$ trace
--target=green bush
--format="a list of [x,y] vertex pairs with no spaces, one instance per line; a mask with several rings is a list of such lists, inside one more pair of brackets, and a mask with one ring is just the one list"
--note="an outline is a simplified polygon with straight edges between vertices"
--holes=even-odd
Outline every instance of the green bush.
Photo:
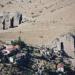
[[24,41],[21,40],[21,37],[18,37],[18,40],[11,41],[11,44],[15,46],[15,45],[19,45],[21,49],[27,46]]

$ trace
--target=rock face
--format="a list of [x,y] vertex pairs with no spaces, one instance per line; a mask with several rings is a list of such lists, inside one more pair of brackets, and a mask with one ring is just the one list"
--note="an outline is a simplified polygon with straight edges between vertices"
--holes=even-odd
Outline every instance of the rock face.
[[70,34],[66,34],[68,35],[59,36],[61,37],[55,39],[52,43],[52,47],[55,52],[61,51],[62,50],[63,51],[69,56],[73,58],[75,57],[75,39],[74,35]]
[[1,14],[0,15],[0,29],[6,30],[5,29],[17,27],[18,25],[22,23],[22,14],[17,12],[18,13],[14,12],[14,13],[5,12]]

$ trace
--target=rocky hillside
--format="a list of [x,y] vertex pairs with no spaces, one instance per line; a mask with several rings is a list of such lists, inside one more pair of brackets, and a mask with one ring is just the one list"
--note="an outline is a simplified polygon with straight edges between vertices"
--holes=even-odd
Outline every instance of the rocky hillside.
[[[74,31],[75,27],[75,20],[74,22],[75,16],[74,17],[75,9],[75,0],[1,0],[0,3],[0,15],[4,13],[8,13],[8,12],[12,15],[11,13],[15,13],[18,12],[22,14],[23,18],[23,23],[22,23],[15,28],[9,28],[6,30],[1,30],[0,33],[0,39],[3,40],[9,40],[17,38],[19,36],[21,36],[23,40],[24,40],[28,43],[35,45],[40,45],[44,44],[49,45],[51,40],[52,40],[58,36],[63,35],[61,34],[66,34],[66,33]],[[0,24],[0,28],[2,25],[3,24]]]

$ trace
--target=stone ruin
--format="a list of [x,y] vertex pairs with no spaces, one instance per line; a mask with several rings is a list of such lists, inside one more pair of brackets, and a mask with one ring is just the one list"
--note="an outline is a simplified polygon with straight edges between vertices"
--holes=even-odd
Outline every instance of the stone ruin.
[[69,34],[64,35],[57,38],[53,41],[52,40],[51,49],[54,49],[52,50],[56,53],[60,51],[60,52],[63,51],[64,51],[63,55],[66,54],[70,60],[73,66],[75,66],[75,36],[73,34],[69,33]]
[[22,23],[22,14],[17,12],[12,13],[6,12],[2,13],[0,15],[0,29],[1,29],[5,30],[9,28],[13,28],[16,27]]
[[59,37],[60,38],[57,38],[53,41],[52,42],[51,47],[56,54],[58,52],[61,51],[59,52],[63,51],[64,52],[63,55],[65,55],[66,54],[70,60],[72,64],[72,66],[75,66],[75,35],[69,33],[69,34],[64,35]]
[[53,52],[63,51],[69,56],[73,58],[75,57],[75,39],[74,35],[70,34],[66,34],[66,35],[61,36],[57,38],[53,41],[52,40],[51,48],[55,51]]

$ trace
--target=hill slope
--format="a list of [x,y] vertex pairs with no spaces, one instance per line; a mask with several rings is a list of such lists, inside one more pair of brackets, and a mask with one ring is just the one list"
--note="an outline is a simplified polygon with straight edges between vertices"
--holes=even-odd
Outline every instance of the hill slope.
[[[30,0],[32,1],[28,0],[7,0],[7,3],[5,0],[1,0],[0,2],[1,6],[2,4],[5,6],[1,7],[0,8],[1,11],[0,12],[20,12],[26,16],[26,17],[30,20],[23,23],[16,28],[5,30],[6,31],[1,30],[0,33],[0,39],[3,40],[9,40],[17,38],[19,35],[28,43],[35,45],[45,44],[49,44],[51,40],[52,40],[58,36],[64,34],[69,33],[67,32],[72,32],[75,28],[75,13],[74,15],[75,11],[75,0]],[[21,34],[20,32],[21,30]]]

